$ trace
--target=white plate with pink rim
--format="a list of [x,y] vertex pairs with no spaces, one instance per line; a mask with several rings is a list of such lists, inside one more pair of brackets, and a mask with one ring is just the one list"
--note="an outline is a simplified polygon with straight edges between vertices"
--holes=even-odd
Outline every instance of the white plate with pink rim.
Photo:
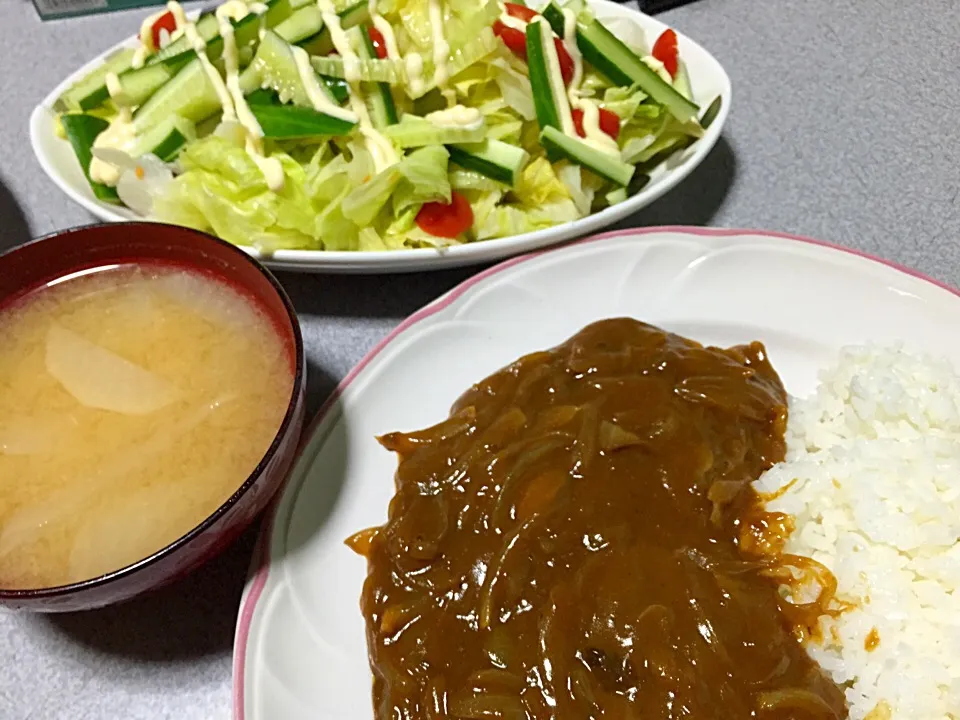
[[[310,272],[346,273],[412,272],[486,263],[580,237],[616,223],[645,207],[682,182],[704,159],[717,142],[730,110],[731,88],[729,77],[718,61],[700,45],[678,32],[678,49],[687,66],[695,101],[704,108],[719,96],[722,102],[720,110],[704,137],[654,170],[646,187],[628,200],[576,221],[520,235],[450,247],[442,250],[424,249],[366,252],[299,250],[284,250],[266,256],[252,248],[243,248],[273,268]],[[97,200],[92,194],[68,142],[57,134],[57,120],[52,108],[62,93],[78,80],[103,63],[106,57],[122,47],[136,47],[136,37],[130,37],[80,68],[50,92],[32,113],[30,120],[31,144],[41,167],[60,190],[99,219],[110,222],[144,219],[131,210]],[[605,0],[588,0],[597,16],[619,35],[643,41],[648,46],[668,26],[629,7]]]
[[264,530],[256,563],[241,604],[234,654],[235,717],[239,720],[311,719],[368,720],[372,717],[371,677],[359,600],[366,571],[365,561],[343,545],[352,532],[385,522],[397,460],[374,439],[382,433],[427,427],[445,418],[454,400],[473,383],[528,352],[555,346],[595,319],[628,315],[709,344],[728,345],[760,339],[791,394],[804,395],[813,389],[818,371],[846,344],[903,342],[908,349],[945,356],[960,368],[960,292],[894,264],[816,241],[777,233],[668,227],[615,232],[507,261],[472,278],[406,320],[362,360],[342,382],[306,434],[301,457]]

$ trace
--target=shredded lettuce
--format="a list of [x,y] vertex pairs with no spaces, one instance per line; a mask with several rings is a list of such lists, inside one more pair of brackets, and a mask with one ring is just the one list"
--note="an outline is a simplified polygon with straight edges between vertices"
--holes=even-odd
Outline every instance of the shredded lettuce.
[[557,172],[558,177],[564,184],[568,193],[581,216],[587,216],[590,212],[595,193],[594,189],[588,186],[584,187],[583,178],[583,171],[579,166],[568,163],[560,163]]
[[534,208],[509,204],[505,205],[497,205],[479,221],[475,218],[475,231],[479,240],[510,236],[542,229],[561,223],[579,219],[580,215],[572,200],[565,199]]
[[402,177],[396,165],[386,169],[369,180],[350,191],[342,201],[342,211],[344,218],[353,222],[358,226],[364,226],[372,222],[379,212],[385,206]]
[[316,205],[321,206],[331,201],[340,193],[347,179],[347,162],[344,155],[338,155],[331,160],[323,164],[315,162],[316,156],[307,167],[306,179],[307,192]]
[[365,227],[359,231],[358,238],[358,249],[361,251],[374,251],[395,250],[403,247],[403,243],[402,239],[395,235],[391,235],[381,236],[374,227]]
[[420,50],[429,50],[432,46],[432,32],[429,14],[429,0],[402,0],[397,3],[397,12],[403,28],[413,44]]
[[524,120],[530,121],[536,119],[532,89],[530,83],[529,76],[514,69],[511,65],[501,58],[496,58],[487,65],[494,72],[494,79],[500,91],[506,106],[511,108]]
[[540,157],[527,164],[521,172],[514,188],[513,193],[521,203],[534,207],[570,198],[569,190],[558,177],[552,164],[544,157]]
[[349,187],[344,187],[340,195],[325,207],[317,216],[314,231],[317,237],[322,237],[324,249],[329,250],[353,250],[358,249],[359,241],[359,229],[355,224],[344,216],[342,207],[343,201],[351,191]]
[[604,76],[592,69],[585,71],[581,85],[581,91],[586,97],[598,96],[602,96],[603,92],[612,85]]
[[603,107],[617,114],[623,120],[631,120],[636,114],[641,104],[649,97],[636,86],[626,88],[622,87],[612,87],[605,90],[603,96]]
[[411,153],[398,165],[398,171],[403,177],[393,196],[393,208],[395,216],[399,216],[412,207],[418,207],[425,202],[438,201],[449,203],[451,198],[451,188],[448,172],[448,162],[449,154],[445,147],[437,145],[423,147]]
[[244,149],[220,137],[212,136],[191,143],[181,154],[179,161],[185,172],[171,182],[165,192],[154,200],[154,215],[160,220],[212,232],[234,244],[251,245],[269,251],[280,249],[319,249],[320,245],[314,230],[316,212],[307,190],[307,177],[305,168],[285,154],[277,152],[271,155],[281,163],[284,173],[284,186],[279,192],[269,189],[260,170]]

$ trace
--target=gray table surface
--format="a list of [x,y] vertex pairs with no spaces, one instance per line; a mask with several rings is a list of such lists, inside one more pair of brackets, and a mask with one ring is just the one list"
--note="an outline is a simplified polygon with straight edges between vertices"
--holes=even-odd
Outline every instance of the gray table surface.
[[[807,235],[866,251],[911,266],[951,285],[960,285],[960,131],[960,88],[955,75],[960,63],[960,4],[952,0],[701,0],[663,14],[662,19],[705,44],[726,67],[734,83],[732,113],[720,144],[686,183],[626,223],[637,225],[687,224],[772,229]],[[231,648],[235,615],[253,540],[252,532],[217,561],[173,588],[123,606],[84,614],[43,617],[0,613],[0,720],[91,720],[95,718],[213,720],[231,716]],[[0,250],[54,230],[89,222],[92,218],[60,194],[35,162],[29,144],[26,121],[33,106],[70,71],[139,27],[139,11],[41,24],[28,0],[0,0],[0,96]],[[463,270],[411,276],[347,277],[280,275],[301,315],[309,358],[310,408],[314,410],[354,363],[402,318],[476,271]]]

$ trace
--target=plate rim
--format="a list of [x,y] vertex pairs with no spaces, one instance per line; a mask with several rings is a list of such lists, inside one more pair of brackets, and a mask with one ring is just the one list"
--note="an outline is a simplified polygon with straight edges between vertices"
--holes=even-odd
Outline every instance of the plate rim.
[[[294,464],[294,469],[302,457],[304,450],[341,396],[371,362],[412,327],[444,310],[483,281],[529,261],[576,246],[587,245],[634,235],[641,242],[646,236],[667,233],[696,238],[729,238],[745,236],[783,240],[851,256],[872,265],[883,266],[940,289],[960,298],[960,289],[901,263],[855,248],[792,233],[742,228],[716,228],[695,226],[669,225],[616,230],[585,237],[570,243],[544,248],[504,260],[466,279],[404,319],[361,358],[337,385],[304,429]],[[285,483],[265,512],[251,560],[250,567],[238,610],[233,647],[232,670],[233,720],[245,720],[247,654],[255,613],[270,575],[270,562],[275,524],[282,499],[292,487]]]
[[[280,270],[314,273],[357,274],[403,273],[439,270],[498,261],[544,248],[567,243],[614,224],[647,207],[688,179],[713,150],[722,134],[731,109],[733,96],[731,79],[726,69],[707,47],[677,29],[681,44],[690,43],[702,51],[718,73],[722,103],[719,114],[682,164],[669,170],[652,186],[619,204],[570,222],[508,237],[474,242],[442,249],[418,248],[404,250],[360,252],[356,251],[282,250],[272,254],[264,254],[249,246],[237,246],[269,267]],[[28,127],[31,148],[36,159],[46,175],[69,200],[104,222],[150,221],[139,216],[130,217],[126,208],[109,208],[69,186],[46,149],[48,143],[61,139],[45,131],[56,99],[74,82],[121,48],[132,47],[135,36],[130,36],[115,44],[69,74],[36,105],[29,116]],[[661,31],[670,26],[636,8],[610,0],[587,0],[597,8],[614,9],[617,16],[638,16]]]

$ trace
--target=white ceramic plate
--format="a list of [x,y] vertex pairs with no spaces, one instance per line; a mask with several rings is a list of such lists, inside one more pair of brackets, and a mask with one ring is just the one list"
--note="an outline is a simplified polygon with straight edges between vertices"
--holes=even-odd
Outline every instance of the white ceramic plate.
[[371,676],[359,603],[366,562],[345,547],[342,540],[357,530],[384,522],[394,485],[395,456],[379,447],[374,436],[393,430],[413,430],[445,419],[452,402],[470,385],[524,354],[556,345],[593,320],[629,315],[707,343],[728,345],[757,339],[763,341],[790,394],[811,392],[819,368],[833,360],[841,345],[903,340],[908,348],[947,356],[960,368],[960,295],[904,269],[817,242],[788,236],[740,231],[664,228],[618,232],[504,263],[469,280],[407,320],[353,369],[317,418],[293,474],[264,533],[259,568],[253,573],[241,606],[234,661],[235,717],[239,720],[371,719]]
[[[653,202],[688,176],[702,161],[716,143],[730,109],[731,95],[730,80],[718,61],[698,44],[678,33],[680,53],[687,65],[696,101],[704,107],[718,95],[722,97],[721,111],[703,139],[656,169],[645,189],[625,202],[572,223],[516,236],[449,248],[442,251],[427,249],[373,252],[317,251],[282,251],[265,258],[251,248],[249,252],[275,268],[313,272],[360,273],[372,272],[405,272],[445,268],[493,261],[582,236],[617,222]],[[57,98],[71,85],[103,62],[105,57],[123,45],[135,46],[135,38],[130,38],[79,69],[52,91],[33,112],[30,119],[30,136],[35,155],[46,173],[66,195],[102,220],[115,222],[142,219],[130,210],[98,201],[91,192],[68,142],[55,134],[55,115],[51,109]],[[630,8],[604,0],[589,0],[599,19],[612,23],[611,29],[619,34],[644,32],[649,47],[667,26]]]

